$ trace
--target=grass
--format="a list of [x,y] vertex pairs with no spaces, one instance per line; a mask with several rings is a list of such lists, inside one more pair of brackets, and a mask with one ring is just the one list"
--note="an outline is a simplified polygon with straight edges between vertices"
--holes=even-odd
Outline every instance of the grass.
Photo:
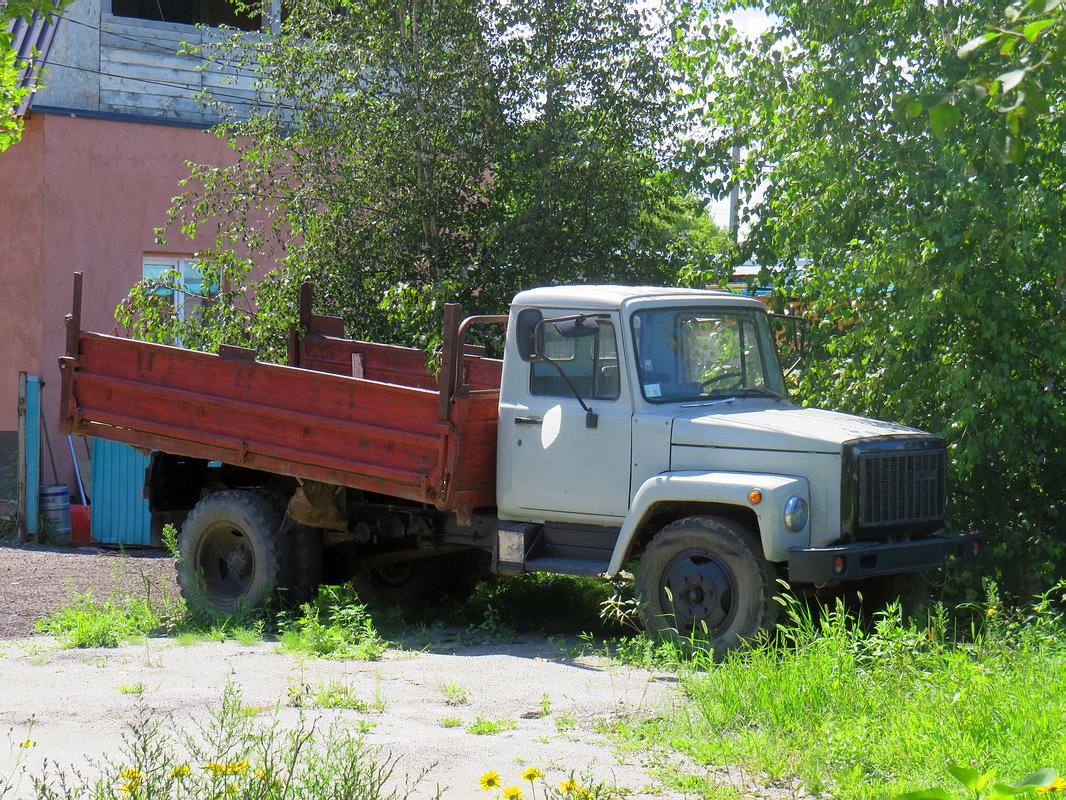
[[554,719],[556,730],[561,733],[569,731],[576,727],[577,721],[575,717],[569,712],[565,712],[558,715]]
[[[371,725],[323,728],[301,718],[293,725],[281,725],[276,716],[258,719],[245,713],[239,691],[229,688],[206,722],[184,729],[176,728],[170,720],[142,704],[127,729],[122,752],[109,753],[85,771],[60,769],[46,760],[43,772],[32,777],[33,796],[55,800],[80,800],[84,798],[134,798],[226,800],[237,797],[270,800],[299,797],[359,798],[363,800],[397,800],[410,796],[410,788],[391,789],[395,760],[366,745],[365,732]],[[10,775],[0,774],[0,797],[15,797],[26,777],[25,758]]]
[[360,697],[352,686],[337,681],[313,686],[304,682],[299,682],[288,686],[288,701],[290,706],[297,708],[342,709],[366,713],[372,712],[383,713],[387,705],[381,689],[380,682],[376,684],[374,696],[369,700]]
[[681,678],[682,703],[673,712],[618,724],[614,731],[632,743],[681,751],[699,764],[742,767],[773,779],[798,779],[806,791],[821,797],[872,800],[950,782],[947,770],[953,764],[995,772],[1004,781],[1017,780],[1039,768],[1066,768],[1066,741],[1062,735],[1066,706],[1066,625],[1049,597],[1025,614],[1006,612],[992,591],[976,623],[963,634],[953,631],[947,613],[933,614],[925,625],[902,622],[896,609],[883,614],[872,628],[861,626],[841,607],[816,615],[794,600],[785,600],[788,623],[773,642],[728,656],[720,665],[697,655]]
[[87,648],[116,647],[126,640],[145,636],[163,625],[163,618],[147,599],[131,593],[109,597],[102,601],[97,600],[91,590],[81,594],[73,594],[67,603],[36,624],[37,630],[54,635],[62,646],[70,648]]
[[459,728],[462,724],[461,720],[455,717],[447,716],[442,718],[441,719],[441,726],[445,728]]
[[440,686],[440,690],[444,698],[445,703],[452,706],[469,704],[470,696],[468,690],[456,683],[445,683]]
[[289,650],[326,658],[366,660],[380,660],[389,644],[380,635],[369,612],[350,585],[339,586],[321,586],[314,602],[303,604],[295,615],[282,618],[279,623],[280,641]]
[[466,728],[467,732],[474,735],[495,735],[508,730],[514,730],[517,726],[517,722],[509,719],[491,720],[477,716],[474,722],[470,723]]

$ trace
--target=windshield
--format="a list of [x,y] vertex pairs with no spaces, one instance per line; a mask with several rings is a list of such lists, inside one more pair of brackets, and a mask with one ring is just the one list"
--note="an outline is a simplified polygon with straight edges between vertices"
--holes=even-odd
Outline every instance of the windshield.
[[644,397],[651,402],[695,402],[720,397],[748,395],[784,396],[784,383],[773,346],[766,314],[755,311],[714,308],[685,307],[639,311],[633,315],[632,322],[640,381]]

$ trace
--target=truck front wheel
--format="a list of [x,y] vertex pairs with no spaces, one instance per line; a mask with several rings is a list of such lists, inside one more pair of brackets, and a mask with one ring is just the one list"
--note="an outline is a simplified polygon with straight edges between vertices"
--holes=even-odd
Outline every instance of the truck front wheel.
[[215,611],[232,614],[242,608],[254,609],[263,605],[282,584],[286,573],[286,549],[279,540],[282,517],[266,498],[248,491],[227,490],[214,493],[200,500],[187,517],[179,537],[181,557],[177,570],[177,579],[183,595],[192,606],[206,606]]
[[638,570],[638,587],[643,603],[643,621],[650,634],[685,640],[691,637],[705,642],[719,655],[757,636],[759,632],[772,626],[776,618],[777,605],[773,600],[774,570],[763,557],[758,541],[752,532],[731,520],[703,516],[684,518],[666,526],[652,539],[641,558]]

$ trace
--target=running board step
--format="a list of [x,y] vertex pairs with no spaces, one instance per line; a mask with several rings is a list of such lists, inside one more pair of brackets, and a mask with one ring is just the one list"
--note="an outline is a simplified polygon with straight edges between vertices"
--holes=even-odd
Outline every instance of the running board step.
[[525,572],[551,573],[591,577],[599,576],[607,571],[610,562],[590,559],[558,557],[549,556],[530,559],[525,562]]

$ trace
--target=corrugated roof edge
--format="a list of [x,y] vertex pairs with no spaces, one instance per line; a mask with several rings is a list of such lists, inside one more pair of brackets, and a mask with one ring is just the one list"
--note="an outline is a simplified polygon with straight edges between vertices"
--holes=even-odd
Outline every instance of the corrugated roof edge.
[[[8,26],[8,32],[13,34],[12,47],[16,55],[16,63],[20,70],[18,86],[29,90],[15,110],[16,117],[25,114],[32,102],[36,85],[39,78],[42,65],[46,60],[55,32],[60,20],[59,14],[51,16],[34,13],[29,20],[19,17],[15,18]],[[53,0],[53,7],[58,8],[59,0]]]

